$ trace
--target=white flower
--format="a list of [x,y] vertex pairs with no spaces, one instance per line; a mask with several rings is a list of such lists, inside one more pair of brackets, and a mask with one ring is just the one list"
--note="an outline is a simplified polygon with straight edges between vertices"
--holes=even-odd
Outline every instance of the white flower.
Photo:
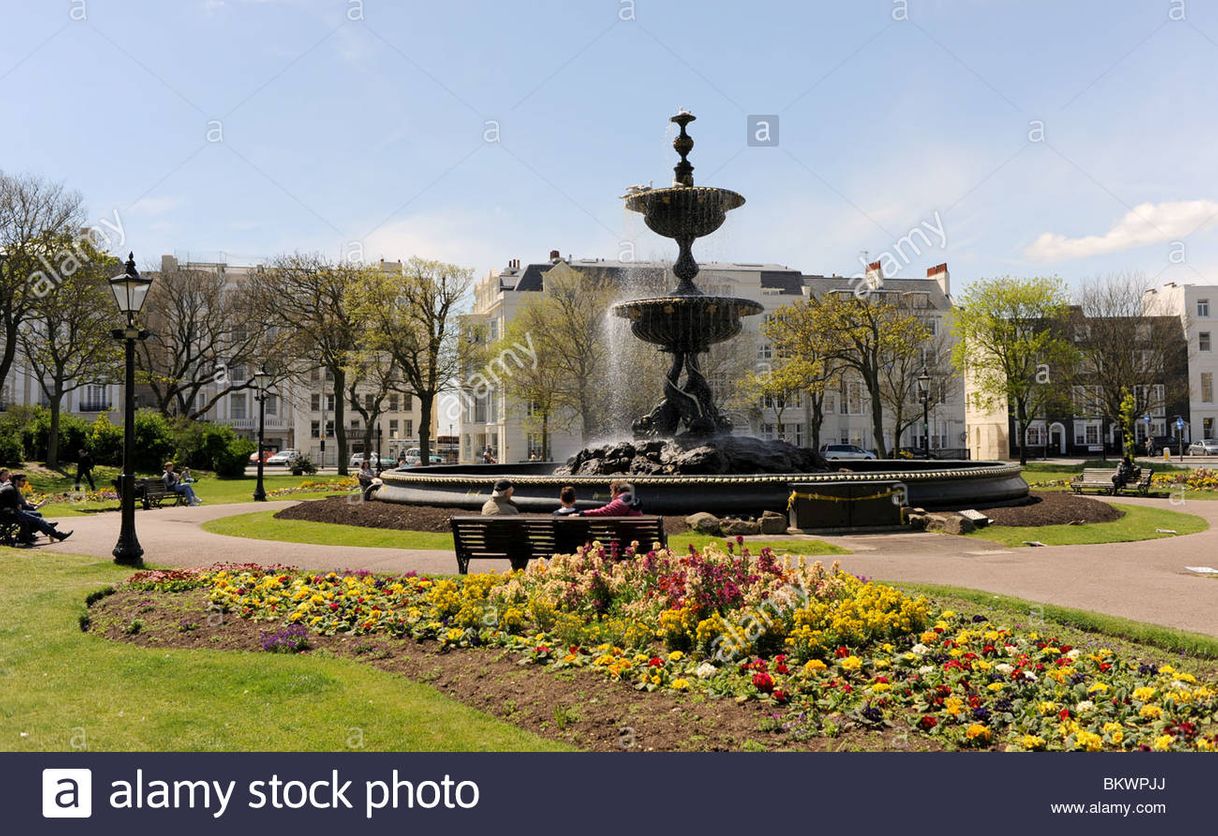
[[911,648],[911,652],[920,656],[925,654],[929,652],[929,648],[923,644],[920,643],[915,645]]
[[1089,700],[1080,701],[1076,706],[1076,711],[1079,713],[1084,713],[1094,709],[1094,703]]
[[1077,659],[1081,655],[1081,651],[1076,648],[1068,652],[1066,656],[1071,659]]
[[918,672],[923,675],[928,675],[935,672],[936,668],[930,665],[926,665],[919,668]]
[[1010,664],[1004,663],[1000,663],[995,666],[995,670],[1001,673],[1008,675],[1013,672],[1014,668]]
[[704,679],[713,676],[717,671],[717,667],[709,662],[703,662],[696,668],[695,673],[697,677]]
[[1036,674],[1030,671],[1025,671],[1022,672],[1025,680],[1030,681],[1037,681],[1038,678]]

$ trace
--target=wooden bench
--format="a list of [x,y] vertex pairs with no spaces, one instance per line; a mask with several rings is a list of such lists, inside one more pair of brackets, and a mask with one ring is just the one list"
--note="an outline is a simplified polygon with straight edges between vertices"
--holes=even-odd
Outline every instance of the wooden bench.
[[1071,480],[1070,485],[1075,494],[1081,494],[1086,490],[1094,490],[1112,496],[1123,491],[1134,491],[1143,496],[1148,494],[1153,475],[1153,468],[1145,467],[1135,472],[1134,478],[1118,486],[1114,481],[1116,469],[1085,468],[1082,473]]
[[538,517],[522,516],[457,516],[450,519],[459,573],[466,574],[471,559],[507,559],[513,569],[524,569],[530,559],[550,557],[555,554],[569,554],[594,541],[599,541],[612,552],[615,547],[620,554],[636,540],[641,548],[649,549],[655,541],[667,546],[662,517],[653,516],[603,517]]
[[[172,499],[174,506],[189,504],[185,495],[166,488],[161,478],[136,478],[134,482],[134,497],[140,502],[145,510],[162,507],[162,503]],[[119,477],[112,481],[121,499],[122,491]]]
[[0,510],[0,544],[12,547],[19,547],[21,544],[18,538],[21,530],[21,525],[12,511],[8,509]]

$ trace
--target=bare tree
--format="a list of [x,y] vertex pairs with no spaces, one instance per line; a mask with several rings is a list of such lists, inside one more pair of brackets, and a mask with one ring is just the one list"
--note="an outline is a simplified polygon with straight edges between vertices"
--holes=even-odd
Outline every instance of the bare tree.
[[1081,355],[1078,383],[1089,388],[1081,406],[1102,419],[1101,437],[1106,437],[1106,427],[1111,424],[1121,425],[1126,395],[1132,395],[1134,414],[1140,417],[1165,410],[1168,404],[1180,399],[1187,400],[1187,378],[1176,372],[1187,364],[1187,348],[1178,316],[1147,316],[1144,299],[1152,284],[1140,272],[1121,272],[1085,280],[1076,293],[1077,310],[1071,319],[1072,338]]
[[438,395],[456,388],[461,367],[459,308],[473,286],[473,270],[442,262],[413,257],[404,264],[400,273],[368,268],[348,290],[350,303],[372,327],[367,336],[370,347],[386,352],[399,367],[407,389],[419,399],[420,418],[418,432],[421,462],[430,463],[432,419]]
[[364,331],[350,307],[352,288],[360,284],[365,268],[345,263],[333,264],[322,256],[294,254],[280,257],[250,278],[250,299],[258,320],[263,323],[279,323],[284,338],[281,369],[291,364],[296,370],[323,369],[332,377],[332,393],[334,397],[334,424],[338,458],[338,473],[348,474],[348,445],[345,411],[347,400],[347,372]]
[[898,352],[882,367],[879,379],[881,401],[891,420],[893,445],[899,447],[902,434],[922,419],[923,410],[918,381],[919,376],[925,373],[930,377],[928,397],[934,403],[941,403],[949,397],[959,383],[959,377],[951,366],[951,345],[945,334],[932,335],[928,333],[927,338],[923,341],[918,352]]
[[117,260],[94,250],[86,244],[88,257],[77,270],[59,275],[59,282],[46,293],[36,294],[31,301],[29,315],[21,330],[20,339],[23,355],[47,399],[50,415],[46,466],[53,469],[59,466],[59,429],[62,402],[67,394],[88,384],[105,383],[117,379],[120,358],[119,343],[111,336],[113,300],[108,284],[109,277],[120,269]]
[[150,389],[157,409],[166,416],[178,415],[193,419],[201,417],[227,395],[253,387],[250,375],[234,375],[232,370],[266,364],[270,367],[285,365],[273,325],[274,321],[259,317],[256,323],[250,322],[255,308],[252,287],[215,271],[177,268],[160,272],[152,284],[145,309],[150,336],[137,345],[138,380]]
[[79,194],[67,190],[61,185],[33,176],[9,176],[0,171],[0,387],[7,380],[18,351],[21,330],[38,298],[39,287],[45,290],[47,281],[53,284],[81,261],[78,243],[86,238],[82,231],[85,222],[83,204]]
[[[347,370],[347,388],[351,406],[360,416],[363,422],[363,446],[366,458],[371,458],[367,453],[373,449],[373,440],[380,417],[386,410],[387,403],[391,394],[406,392],[403,379],[396,361],[384,351],[362,349],[354,352]],[[379,462],[375,465],[379,470]]]

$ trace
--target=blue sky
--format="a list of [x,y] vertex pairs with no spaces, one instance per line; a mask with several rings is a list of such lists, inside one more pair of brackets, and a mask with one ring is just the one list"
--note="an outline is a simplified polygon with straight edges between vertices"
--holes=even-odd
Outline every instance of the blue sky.
[[[739,3],[683,0],[543,0],[525,3],[310,0],[236,0],[3,2],[6,49],[0,57],[0,169],[60,179],[83,193],[95,219],[121,213],[128,247],[149,264],[162,252],[245,261],[286,251],[361,252],[369,259],[422,255],[486,270],[516,258],[542,261],[552,247],[578,257],[616,257],[633,242],[635,258],[672,257],[674,248],[624,212],[618,197],[629,183],[668,183],[673,162],[667,119],[679,105],[694,111],[696,181],[741,190],[749,202],[696,251],[699,258],[783,263],[810,272],[856,273],[860,251],[893,254],[906,276],[947,260],[957,286],[980,276],[1057,273],[1070,281],[1119,270],[1140,270],[1160,281],[1218,281],[1218,149],[1211,82],[1218,72],[1218,3],[944,0]],[[747,147],[747,116],[779,114],[777,147]],[[947,243],[938,241],[896,254],[896,241],[924,222],[943,226]]]

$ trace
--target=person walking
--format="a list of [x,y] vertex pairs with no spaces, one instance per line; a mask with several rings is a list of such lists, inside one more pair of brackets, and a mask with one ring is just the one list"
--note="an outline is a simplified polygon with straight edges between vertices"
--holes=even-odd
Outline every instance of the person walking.
[[95,463],[90,451],[86,447],[81,450],[78,458],[77,467],[74,483],[77,491],[80,491],[83,481],[87,481],[90,491],[97,491],[92,474]]

